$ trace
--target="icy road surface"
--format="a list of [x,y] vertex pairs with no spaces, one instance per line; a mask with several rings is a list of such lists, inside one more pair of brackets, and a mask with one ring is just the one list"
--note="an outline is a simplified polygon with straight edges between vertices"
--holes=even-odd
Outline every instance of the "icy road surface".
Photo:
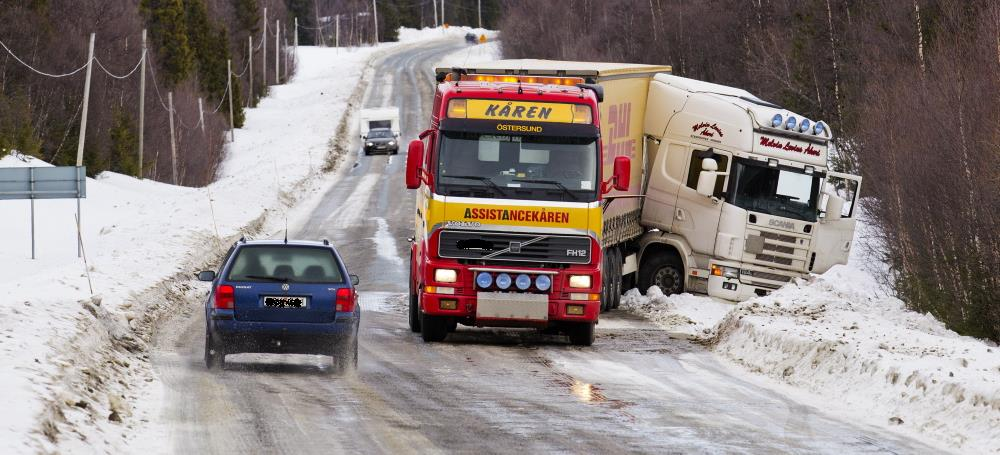
[[[364,315],[360,333],[360,365],[355,376],[328,376],[329,359],[320,356],[230,355],[226,371],[208,372],[202,362],[204,323],[198,300],[161,329],[154,361],[166,387],[166,421],[171,433],[170,450],[179,453],[624,453],[935,453],[933,449],[845,421],[744,380],[739,372],[699,345],[672,338],[649,322],[616,311],[602,316],[596,343],[590,348],[571,347],[558,337],[542,336],[531,330],[460,328],[443,343],[425,344],[406,327],[405,300],[408,251],[405,239],[412,234],[412,198],[403,187],[404,156],[348,157],[347,169],[301,227],[290,230],[294,238],[328,238],[337,245],[352,271],[362,277]],[[457,40],[402,47],[376,61],[375,73],[364,103],[366,107],[396,104],[402,109],[403,145],[427,125],[432,83],[431,67],[443,56],[466,45]]]

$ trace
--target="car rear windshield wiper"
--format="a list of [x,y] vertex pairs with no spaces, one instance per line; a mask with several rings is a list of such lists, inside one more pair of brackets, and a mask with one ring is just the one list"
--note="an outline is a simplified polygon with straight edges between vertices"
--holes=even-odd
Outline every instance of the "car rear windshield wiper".
[[477,180],[486,184],[493,189],[500,195],[504,197],[508,197],[505,191],[491,179],[489,177],[468,175],[442,175],[442,177],[454,178],[458,179]]
[[529,183],[544,184],[548,184],[553,185],[557,187],[563,191],[575,200],[579,199],[575,194],[564,185],[560,182],[553,180],[529,179],[512,179],[512,181],[517,182]]
[[289,278],[285,278],[272,276],[248,275],[245,277],[256,280],[262,280],[278,282],[290,282]]

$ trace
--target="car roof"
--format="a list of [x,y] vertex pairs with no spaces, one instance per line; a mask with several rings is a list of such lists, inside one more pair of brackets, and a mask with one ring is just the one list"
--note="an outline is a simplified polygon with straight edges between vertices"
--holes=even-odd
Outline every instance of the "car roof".
[[299,246],[324,247],[333,248],[333,246],[326,242],[322,241],[300,240],[248,240],[239,242],[240,245],[251,246],[257,245],[276,246]]

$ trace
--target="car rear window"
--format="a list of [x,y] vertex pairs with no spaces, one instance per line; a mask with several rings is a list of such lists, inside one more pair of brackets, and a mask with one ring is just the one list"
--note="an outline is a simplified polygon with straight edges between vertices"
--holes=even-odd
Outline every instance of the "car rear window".
[[344,283],[342,274],[335,257],[330,250],[323,248],[288,246],[247,246],[239,250],[228,275],[228,281],[279,281],[313,283]]

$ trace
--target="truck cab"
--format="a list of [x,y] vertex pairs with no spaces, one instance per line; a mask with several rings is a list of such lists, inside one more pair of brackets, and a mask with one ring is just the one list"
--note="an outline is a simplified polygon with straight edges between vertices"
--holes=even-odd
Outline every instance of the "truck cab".
[[612,188],[628,188],[630,162],[624,157],[611,176],[603,173],[597,95],[575,78],[547,78],[470,74],[440,69],[429,128],[408,146],[406,187],[416,190],[414,237],[411,246],[410,327],[427,341],[442,341],[457,325],[531,327],[563,331],[574,344],[589,345],[594,340],[594,328],[600,311],[601,271],[602,196]]
[[[860,177],[833,172],[828,166],[832,135],[829,127],[764,101],[743,90],[664,74],[655,76],[650,85],[644,127],[650,146],[641,223],[651,229],[639,242],[639,258],[670,245],[685,265],[684,289],[738,301],[767,293],[811,272],[822,273],[834,264],[847,262],[855,226],[853,209],[860,185]],[[647,271],[647,283],[665,286],[680,284],[658,282],[656,271]]]

